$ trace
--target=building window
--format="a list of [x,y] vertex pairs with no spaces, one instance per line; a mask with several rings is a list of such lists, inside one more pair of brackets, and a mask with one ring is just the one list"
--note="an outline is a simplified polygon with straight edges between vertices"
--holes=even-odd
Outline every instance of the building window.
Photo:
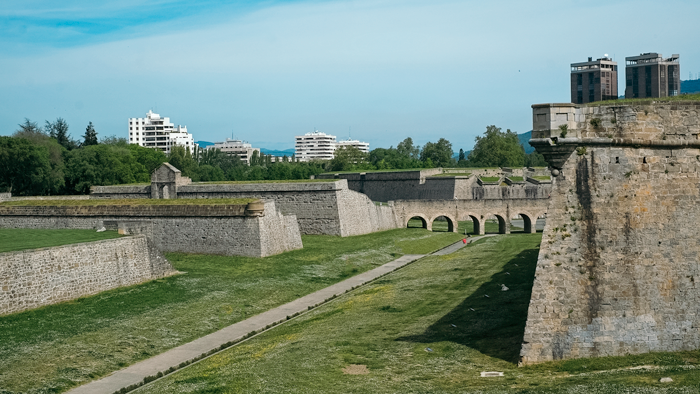
[[132,126],[131,128],[130,126],[130,130],[133,130]]

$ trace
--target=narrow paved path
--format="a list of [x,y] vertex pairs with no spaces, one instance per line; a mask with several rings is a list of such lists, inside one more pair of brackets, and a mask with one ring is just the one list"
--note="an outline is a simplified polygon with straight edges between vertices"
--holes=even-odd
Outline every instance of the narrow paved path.
[[499,234],[487,234],[483,235],[474,237],[466,238],[467,242],[460,241],[454,244],[448,246],[432,254],[434,255],[444,255],[453,253],[469,244],[478,240],[485,237],[491,237]]
[[[113,373],[101,379],[93,381],[68,391],[67,394],[112,394],[123,389],[134,389],[146,383],[190,364],[231,346],[251,336],[264,331],[345,293],[405,266],[427,255],[405,255],[393,261],[330,286],[323,289],[237,323],[183,345],[177,347]],[[444,255],[454,252],[467,245],[461,241],[433,253],[433,255]],[[473,242],[485,236],[468,238],[469,242]],[[485,235],[492,236],[496,234]]]

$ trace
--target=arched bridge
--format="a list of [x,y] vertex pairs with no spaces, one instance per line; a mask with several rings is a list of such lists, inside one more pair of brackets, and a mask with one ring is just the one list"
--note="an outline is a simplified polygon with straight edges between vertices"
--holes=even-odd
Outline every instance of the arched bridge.
[[423,223],[424,228],[431,230],[433,222],[440,217],[446,218],[448,225],[448,231],[458,232],[458,221],[472,220],[474,224],[474,232],[478,234],[485,234],[485,219],[495,216],[499,223],[499,233],[506,234],[510,233],[510,219],[518,215],[522,218],[525,232],[532,233],[536,232],[535,225],[538,217],[545,215],[549,199],[511,199],[509,200],[400,200],[391,202],[398,220],[405,228],[411,218],[419,218]]

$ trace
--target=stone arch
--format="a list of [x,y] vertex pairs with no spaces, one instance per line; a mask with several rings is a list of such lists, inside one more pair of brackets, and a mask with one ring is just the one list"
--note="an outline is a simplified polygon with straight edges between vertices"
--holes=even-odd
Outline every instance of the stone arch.
[[467,217],[471,219],[473,223],[473,231],[475,235],[483,235],[485,232],[485,227],[484,225],[485,221],[485,217],[481,215],[471,212],[464,212],[460,218],[461,221],[467,220]]
[[407,228],[410,221],[410,220],[415,218],[420,219],[423,228],[428,230],[431,231],[432,229],[432,221],[428,221],[426,217],[424,215],[420,214],[414,214],[412,215],[407,215],[406,223],[405,223],[404,227]]
[[517,211],[518,215],[522,218],[523,222],[523,233],[536,233],[536,224],[537,216],[535,216],[530,213],[523,211]]
[[432,231],[433,224],[435,220],[441,217],[442,217],[446,218],[448,225],[448,232],[457,232],[457,229],[458,225],[456,220],[451,216],[447,214],[438,214],[433,217],[430,221],[430,228]]
[[498,234],[510,234],[510,222],[508,216],[501,213],[495,212],[493,212],[483,216],[485,217],[483,218],[488,218],[491,216],[495,216],[498,222],[499,226]]

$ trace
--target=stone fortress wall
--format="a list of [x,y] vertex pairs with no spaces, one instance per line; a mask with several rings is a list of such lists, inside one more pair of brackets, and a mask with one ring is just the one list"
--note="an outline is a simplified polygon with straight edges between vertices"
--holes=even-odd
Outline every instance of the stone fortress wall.
[[117,230],[120,226],[125,233],[147,235],[157,249],[166,252],[203,253],[263,257],[291,250],[302,248],[301,237],[295,217],[279,213],[273,201],[266,201],[261,212],[250,212],[245,205],[147,205],[47,206],[0,206],[0,228],[98,229],[102,227]]
[[583,357],[614,356],[655,351],[674,351],[700,349],[700,240],[694,224],[700,216],[700,102],[660,102],[641,105],[576,106],[569,104],[533,105],[533,138],[530,142],[553,167],[554,183],[538,261],[521,354],[522,364]]
[[[333,182],[244,183],[194,183],[177,187],[176,191],[170,192],[178,198],[197,199],[220,198],[258,198],[273,201],[283,215],[295,215],[302,234],[321,234],[345,236],[357,235],[396,228],[401,225],[396,221],[391,207],[377,205],[365,195],[348,189],[346,179]],[[96,186],[91,189],[91,198],[149,198],[152,187],[142,186]]]
[[[419,170],[381,172],[321,174],[316,177],[320,179],[347,179],[349,189],[365,194],[372,200],[384,202],[395,200],[445,200],[522,199],[547,199],[551,189],[550,182],[535,180],[533,176],[550,175],[545,168],[524,168],[512,169],[508,168],[488,169],[446,169],[436,168]],[[480,177],[499,177],[497,182],[484,182]],[[513,181],[508,177],[522,177],[523,181]]]
[[148,245],[148,239],[144,234],[130,237],[14,252],[0,253],[0,315],[18,312],[94,294],[119,287],[132,285],[167,276],[177,273],[161,254]]

